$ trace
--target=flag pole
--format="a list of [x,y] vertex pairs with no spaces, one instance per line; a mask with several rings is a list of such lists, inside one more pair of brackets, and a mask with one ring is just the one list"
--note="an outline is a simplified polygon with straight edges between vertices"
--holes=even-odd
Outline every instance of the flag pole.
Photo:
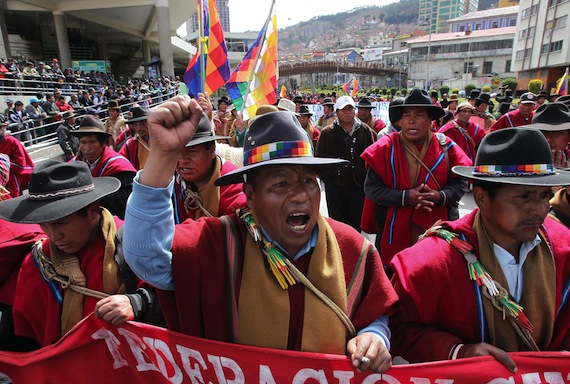
[[264,25],[263,30],[262,28],[264,38],[262,43],[257,51],[256,56],[254,63],[253,69],[250,73],[249,78],[247,82],[246,92],[243,98],[243,102],[240,111],[239,110],[240,115],[244,115],[242,113],[246,105],[248,97],[250,93],[250,86],[257,69],[263,48],[263,47],[266,42],[265,36],[268,26],[271,21],[274,7],[277,0],[273,0],[270,9],[269,14]]
[[[205,92],[206,73],[205,46],[204,11],[203,13],[204,7],[204,1],[208,0],[198,0],[198,4],[200,8],[198,12],[199,37],[199,41],[200,57],[199,56],[200,63],[200,72],[201,88],[202,92]],[[196,97],[198,95],[193,95]]]
[[565,93],[565,95],[568,95],[569,93],[568,87],[569,79],[568,80],[569,74],[569,67],[566,67],[565,76],[565,80],[564,78],[565,84],[565,89],[564,87]]

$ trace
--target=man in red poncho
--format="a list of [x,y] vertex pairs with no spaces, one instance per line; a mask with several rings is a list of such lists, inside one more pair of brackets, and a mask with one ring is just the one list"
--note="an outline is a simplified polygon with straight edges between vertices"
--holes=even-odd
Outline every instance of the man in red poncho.
[[151,110],[149,123],[153,144],[146,166],[137,176],[127,210],[124,247],[126,260],[136,273],[157,287],[169,329],[200,337],[262,347],[349,355],[355,367],[385,372],[391,364],[386,319],[397,299],[383,270],[377,251],[360,234],[346,225],[319,215],[320,193],[317,172],[345,165],[346,160],[313,157],[311,141],[292,112],[270,112],[256,117],[249,127],[244,148],[244,166],[219,178],[215,185],[243,183],[248,208],[227,216],[188,220],[175,227],[170,200],[173,184],[172,174],[181,150],[194,136],[203,111],[196,101],[182,94]]
[[380,253],[384,263],[387,267],[393,255],[415,243],[419,235],[438,220],[458,217],[457,203],[467,190],[467,182],[451,173],[451,168],[456,165],[471,165],[471,161],[459,146],[444,135],[431,132],[432,121],[443,116],[443,109],[432,104],[429,95],[424,90],[414,89],[404,100],[402,104],[391,105],[390,110],[400,115],[394,118],[399,121],[401,131],[383,137],[365,150],[362,156],[368,167],[364,189],[366,196],[378,205],[378,209],[383,211],[385,219],[380,218],[378,224],[381,229],[380,244]]
[[454,173],[473,181],[473,197],[478,207],[468,215],[454,222],[445,222],[431,228],[418,243],[396,255],[392,261],[394,276],[393,282],[400,299],[400,310],[391,320],[396,352],[411,362],[419,362],[491,355],[512,372],[516,372],[516,365],[506,352],[570,349],[570,311],[568,290],[570,285],[570,233],[563,225],[547,217],[553,186],[570,185],[570,173],[554,169],[548,144],[539,130],[515,128],[490,133],[482,140],[474,167],[458,166],[453,168]]

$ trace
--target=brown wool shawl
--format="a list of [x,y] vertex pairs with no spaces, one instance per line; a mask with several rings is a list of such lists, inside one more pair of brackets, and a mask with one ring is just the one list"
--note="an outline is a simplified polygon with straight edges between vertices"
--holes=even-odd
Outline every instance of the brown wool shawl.
[[[105,247],[103,263],[103,288],[105,293],[110,294],[124,293],[125,287],[120,278],[119,269],[115,259],[115,241],[116,227],[112,214],[106,209],[102,207],[101,211],[100,230],[102,231],[105,241]],[[71,283],[81,286],[86,286],[86,278],[80,268],[79,261],[75,255],[67,254],[61,251],[50,242],[50,250],[51,260],[58,274],[69,277]],[[71,289],[66,289],[64,296],[61,319],[61,335],[64,335],[83,318],[84,295]]]
[[[554,259],[546,237],[539,231],[541,241],[528,255],[523,267],[524,275],[524,288],[520,303],[533,328],[532,336],[540,350],[545,350],[549,346],[552,337],[555,318],[556,285]],[[489,343],[508,352],[529,350],[529,348],[518,335],[513,327],[507,319],[503,320],[503,313],[493,306],[490,300],[484,298],[483,302],[486,321],[489,332]],[[508,290],[508,285],[499,262],[495,256],[493,243],[484,226],[479,212],[475,217],[473,227],[478,236],[479,254],[479,260],[490,275],[502,286]]]
[[[290,313],[289,292],[282,289],[269,269],[265,259],[251,235],[247,235],[242,280],[239,296],[238,311],[238,334],[235,342],[242,344],[281,349],[287,349]],[[319,215],[318,224],[318,241],[312,253],[307,276],[312,283],[331,299],[346,313],[347,307],[347,299],[345,277],[340,249],[333,231],[324,218]],[[305,298],[301,350],[309,352],[329,353],[345,355],[347,328],[332,309],[305,287]],[[254,219],[256,214],[252,212]]]

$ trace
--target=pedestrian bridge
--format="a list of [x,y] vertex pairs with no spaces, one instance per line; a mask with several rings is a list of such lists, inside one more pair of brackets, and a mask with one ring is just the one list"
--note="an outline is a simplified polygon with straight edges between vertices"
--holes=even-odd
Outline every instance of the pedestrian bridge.
[[394,78],[397,75],[402,75],[404,83],[407,79],[407,72],[398,66],[386,65],[379,63],[326,61],[297,62],[287,62],[279,63],[279,72],[280,76],[289,76],[310,73],[345,73],[361,75],[388,77]]

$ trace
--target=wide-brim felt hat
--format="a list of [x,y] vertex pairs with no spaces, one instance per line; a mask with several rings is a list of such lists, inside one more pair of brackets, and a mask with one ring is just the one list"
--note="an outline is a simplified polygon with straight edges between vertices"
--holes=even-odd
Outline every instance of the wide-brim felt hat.
[[490,103],[491,95],[488,93],[481,93],[475,100],[476,102],[488,104]]
[[520,128],[533,128],[545,131],[555,131],[570,130],[570,110],[568,106],[561,102],[550,102],[540,106],[535,112],[531,124],[517,127]]
[[323,105],[329,105],[334,106],[335,104],[335,103],[332,98],[328,97],[326,97],[321,104],[321,105],[325,106]]
[[227,103],[225,104],[230,105],[232,103],[230,99],[226,96],[221,96],[223,97],[220,97],[217,103],[218,107],[219,107],[221,103]]
[[403,101],[401,104],[390,105],[389,110],[393,110],[394,114],[395,120],[400,120],[404,109],[407,108],[425,108],[432,119],[433,120],[439,119],[445,115],[445,111],[442,108],[432,104],[429,94],[425,90],[419,89],[413,89]]
[[471,100],[476,99],[481,94],[481,90],[477,88],[470,90],[469,98],[467,99]]
[[117,100],[109,100],[108,103],[108,109],[111,110],[120,110],[121,108]]
[[215,135],[212,129],[212,125],[206,114],[203,112],[199,123],[195,133],[192,139],[186,145],[186,147],[192,147],[201,144],[218,140],[228,139],[231,137],[227,136]]
[[243,149],[243,166],[217,179],[214,185],[219,186],[244,182],[244,175],[251,171],[264,166],[277,165],[288,165],[309,166],[315,168],[317,172],[326,170],[337,169],[347,165],[348,161],[343,159],[314,157],[313,153],[312,142],[294,114],[286,111],[278,111],[264,114],[256,117],[249,127],[245,137]]
[[518,128],[508,128],[489,133],[482,140],[477,153],[474,166],[456,166],[451,169],[454,173],[469,179],[501,184],[539,186],[559,186],[570,185],[570,172],[560,170],[553,168],[551,152],[549,145],[543,134],[535,128],[522,129]]
[[127,123],[131,123],[139,121],[147,120],[148,118],[148,109],[140,106],[133,106],[129,111],[129,116],[127,120]]
[[570,107],[570,95],[564,95],[556,98],[555,102],[559,102],[563,103],[568,106]]
[[303,103],[304,101],[302,96],[298,95],[294,96],[294,97],[292,101],[294,102],[292,103]]
[[305,115],[312,116],[313,114],[309,109],[307,105],[301,105],[297,113],[300,115]]
[[73,111],[68,110],[68,111],[63,112],[61,115],[62,120],[66,120],[77,116]]
[[93,178],[87,164],[81,161],[73,162],[57,162],[53,160],[47,160],[36,167],[31,176],[28,192],[29,194],[0,202],[0,218],[13,222],[28,224],[38,224],[55,221],[72,214],[108,195],[120,189],[120,181],[112,177],[99,177]]
[[78,137],[90,135],[96,135],[111,136],[111,134],[106,131],[104,125],[100,119],[96,116],[87,114],[83,117],[80,122],[79,127],[75,130],[71,131],[71,135]]
[[367,97],[361,97],[356,104],[356,107],[359,108],[368,108],[375,109],[376,107],[372,105],[372,104],[369,98]]

